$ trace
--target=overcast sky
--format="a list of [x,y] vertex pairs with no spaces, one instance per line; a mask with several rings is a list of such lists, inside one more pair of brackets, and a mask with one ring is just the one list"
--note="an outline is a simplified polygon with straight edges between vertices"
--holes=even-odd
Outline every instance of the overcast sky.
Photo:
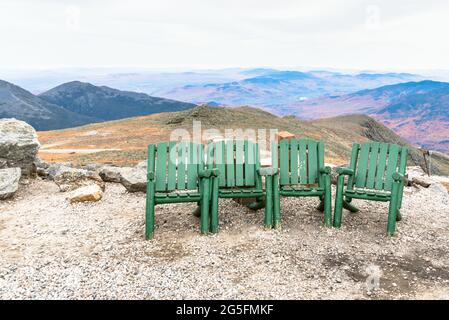
[[308,1],[298,0],[163,0],[157,1],[145,0],[77,0],[68,1],[54,0],[0,0],[0,68],[118,67],[183,68],[211,68],[268,66],[279,67],[296,66],[350,69],[391,69],[396,70],[449,69],[449,0],[369,0],[345,0],[341,1],[321,0]]

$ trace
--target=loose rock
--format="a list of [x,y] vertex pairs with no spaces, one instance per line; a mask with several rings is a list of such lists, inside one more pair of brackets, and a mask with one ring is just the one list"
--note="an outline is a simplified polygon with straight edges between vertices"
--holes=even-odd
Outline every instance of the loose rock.
[[71,191],[83,186],[91,185],[92,183],[97,184],[104,191],[104,183],[100,176],[95,172],[90,171],[82,169],[78,169],[65,166],[60,166],[54,175],[53,179],[60,189],[61,192]]
[[121,173],[121,182],[124,187],[130,192],[146,192],[146,185],[147,181],[146,176],[146,170],[138,168],[122,168]]
[[103,181],[108,182],[113,182],[120,183],[121,181],[121,173],[124,168],[111,166],[104,166],[99,170],[99,174]]
[[69,194],[68,199],[71,203],[90,201],[99,201],[102,197],[103,193],[101,188],[97,185],[96,184],[92,184],[87,186],[81,187],[73,191]]

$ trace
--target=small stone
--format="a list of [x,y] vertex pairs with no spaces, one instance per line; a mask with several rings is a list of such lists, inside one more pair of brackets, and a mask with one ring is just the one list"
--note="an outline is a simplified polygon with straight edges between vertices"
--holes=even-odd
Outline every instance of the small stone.
[[82,187],[77,189],[73,191],[69,194],[68,198],[71,204],[72,203],[90,201],[99,201],[102,197],[103,193],[101,189],[98,185],[94,184],[93,185]]

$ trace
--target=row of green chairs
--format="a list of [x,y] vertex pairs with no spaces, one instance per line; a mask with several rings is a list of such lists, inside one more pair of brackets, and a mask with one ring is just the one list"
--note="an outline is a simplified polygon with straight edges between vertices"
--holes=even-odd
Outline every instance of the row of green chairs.
[[[205,145],[191,142],[164,142],[148,145],[148,159],[146,213],[146,239],[152,238],[154,233],[154,214],[156,205],[168,203],[197,202],[200,219],[200,233],[217,233],[219,225],[218,212],[219,198],[252,198],[257,200],[247,206],[255,211],[265,207],[264,223],[266,227],[279,228],[281,221],[280,197],[317,197],[321,200],[318,209],[324,213],[323,221],[325,226],[332,226],[331,168],[324,165],[324,142],[308,139],[291,139],[271,143],[272,166],[268,168],[261,168],[258,144],[248,140],[215,141],[208,144],[206,151]],[[357,208],[351,203],[352,199],[360,199],[390,202],[387,229],[389,236],[394,234],[396,221],[401,219],[400,210],[401,206],[407,157],[407,149],[393,144],[374,142],[353,145],[349,168],[337,168],[337,186],[333,222],[334,227],[341,227],[342,207],[356,213]],[[265,177],[265,188],[263,188],[262,177]]]

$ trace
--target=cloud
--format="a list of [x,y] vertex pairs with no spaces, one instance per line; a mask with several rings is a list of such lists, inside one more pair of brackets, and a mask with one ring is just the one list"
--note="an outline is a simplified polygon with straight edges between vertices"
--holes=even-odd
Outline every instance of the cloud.
[[449,27],[449,22],[445,14],[449,8],[447,1],[439,0],[424,1],[386,0],[361,1],[355,0],[338,1],[324,0],[317,1],[287,0],[280,1],[256,0],[238,1],[234,0],[146,1],[141,0],[59,1],[54,0],[32,1],[3,0],[0,6],[0,35],[3,45],[0,54],[0,67],[33,68],[124,66],[145,67],[183,67],[200,68],[246,66],[309,66],[318,67],[403,69],[418,68],[449,68],[449,46],[445,40]]

